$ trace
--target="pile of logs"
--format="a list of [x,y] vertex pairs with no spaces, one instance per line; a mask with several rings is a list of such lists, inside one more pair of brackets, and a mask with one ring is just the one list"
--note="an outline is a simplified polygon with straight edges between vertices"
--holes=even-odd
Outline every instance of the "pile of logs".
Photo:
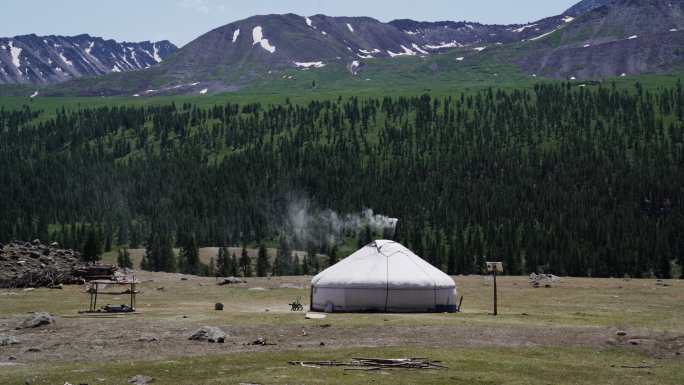
[[440,361],[433,361],[426,358],[410,358],[394,359],[372,358],[352,358],[351,361],[342,362],[340,361],[290,361],[289,364],[294,365],[317,368],[324,367],[345,367],[345,370],[364,370],[369,371],[373,370],[394,369],[446,369],[447,367],[440,364]]

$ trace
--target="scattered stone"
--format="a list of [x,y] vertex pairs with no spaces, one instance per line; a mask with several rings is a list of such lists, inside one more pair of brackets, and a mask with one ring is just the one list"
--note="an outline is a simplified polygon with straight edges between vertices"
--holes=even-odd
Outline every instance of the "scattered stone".
[[29,353],[35,353],[43,351],[39,348],[33,347],[28,349],[25,351]]
[[34,328],[42,326],[51,324],[55,322],[55,318],[48,313],[44,312],[35,313],[24,320],[22,323],[17,329],[21,329]]
[[159,287],[155,289],[158,291],[165,291],[165,287]]
[[226,335],[220,328],[216,327],[204,326],[193,333],[189,338],[189,340],[206,341],[213,343],[224,343]]
[[224,309],[224,305],[221,303],[216,303],[215,306],[215,310],[218,311],[223,311]]
[[321,324],[320,327],[323,328],[327,328],[331,327],[331,324]]
[[9,356],[8,359],[8,361],[16,361],[17,359],[17,358],[13,356]]
[[628,340],[627,342],[632,345],[636,346],[640,345],[641,341],[637,339],[630,339],[632,340]]
[[145,385],[154,382],[154,380],[152,377],[141,375],[136,375],[128,380],[128,384],[129,383],[136,385]]
[[272,343],[267,341],[264,337],[260,337],[256,340],[251,342],[246,345],[263,346],[273,346],[277,345],[276,343]]
[[0,346],[8,346],[15,345],[19,344],[19,342],[16,338],[16,337],[9,335],[0,335]]
[[188,281],[188,278],[186,277],[181,277],[180,280],[183,281]]
[[624,331],[620,330],[616,332],[616,335],[619,336],[625,336],[628,334]]
[[322,319],[326,318],[326,316],[325,314],[309,312],[305,314],[305,319]]
[[325,343],[324,342],[320,342],[319,346],[320,345],[321,346],[325,346]]
[[222,281],[218,282],[218,285],[223,286],[223,285],[242,284],[247,282],[242,279],[234,277],[226,277],[228,278],[224,278]]

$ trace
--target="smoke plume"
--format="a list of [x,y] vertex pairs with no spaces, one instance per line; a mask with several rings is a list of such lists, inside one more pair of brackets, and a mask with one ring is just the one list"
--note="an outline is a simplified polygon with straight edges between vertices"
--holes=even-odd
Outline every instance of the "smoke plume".
[[359,213],[347,214],[343,215],[329,209],[319,209],[307,199],[300,199],[289,203],[284,232],[294,243],[305,247],[313,245],[320,248],[331,246],[340,242],[346,237],[354,237],[368,226],[374,234],[382,234],[386,236],[393,236],[398,219],[374,213],[373,209],[365,209]]

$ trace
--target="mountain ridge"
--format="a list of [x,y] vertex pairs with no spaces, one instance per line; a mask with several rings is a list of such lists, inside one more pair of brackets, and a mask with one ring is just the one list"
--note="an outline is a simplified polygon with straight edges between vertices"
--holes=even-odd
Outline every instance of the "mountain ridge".
[[137,42],[118,42],[114,40],[83,34],[72,36],[51,35],[41,36],[33,34],[15,36],[10,38],[0,38],[0,84],[25,84],[42,85],[58,83],[86,76],[97,76],[115,72],[125,72],[143,69],[159,63],[176,51],[177,47],[167,40],[153,42],[149,41]]
[[[403,78],[416,82],[443,72],[481,71],[483,62],[515,68],[519,76],[590,80],[649,73],[664,73],[683,66],[684,57],[680,48],[684,43],[684,0],[584,0],[561,14],[525,24],[491,25],[465,21],[444,21],[430,22],[400,19],[384,23],[370,17],[337,17],[322,15],[302,16],[291,13],[283,14],[256,15],[215,28],[187,44],[164,60],[136,71],[68,81],[46,90],[46,94],[112,95],[149,96],[164,94],[206,94],[235,91],[261,83],[281,83],[301,77],[309,79],[312,87],[330,79],[365,77],[367,71],[374,73],[391,72],[396,79]],[[396,60],[405,59],[405,65],[396,65]]]

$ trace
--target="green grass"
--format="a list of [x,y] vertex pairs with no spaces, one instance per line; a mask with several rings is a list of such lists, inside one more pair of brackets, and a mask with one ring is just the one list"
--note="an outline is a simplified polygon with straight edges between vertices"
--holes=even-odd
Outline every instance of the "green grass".
[[[681,361],[667,360],[655,361],[641,354],[619,350],[598,350],[575,348],[475,348],[441,349],[420,348],[412,349],[393,347],[329,351],[325,349],[271,353],[231,354],[157,361],[101,363],[86,367],[72,364],[54,366],[41,364],[27,368],[17,367],[3,370],[3,385],[23,385],[27,379],[32,384],[117,384],[126,383],[128,378],[140,374],[154,377],[155,383],[167,385],[234,384],[244,383],[267,384],[487,384],[660,384],[681,384],[683,366]],[[311,368],[288,365],[289,360],[346,360],[358,356],[373,357],[426,357],[441,361],[449,369],[437,370],[388,370],[376,372],[345,371],[341,368]],[[620,365],[638,365],[645,361],[655,365],[653,369],[623,369]]]

